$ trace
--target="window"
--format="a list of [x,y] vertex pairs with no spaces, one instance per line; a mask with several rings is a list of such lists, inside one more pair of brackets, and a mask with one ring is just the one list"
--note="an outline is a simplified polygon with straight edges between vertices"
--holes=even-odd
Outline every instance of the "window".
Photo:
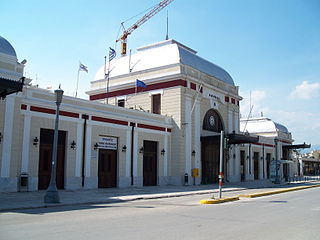
[[156,95],[152,95],[152,113],[159,114],[161,113],[161,94],[154,94]]
[[119,99],[118,102],[118,106],[121,107],[125,107],[125,99]]

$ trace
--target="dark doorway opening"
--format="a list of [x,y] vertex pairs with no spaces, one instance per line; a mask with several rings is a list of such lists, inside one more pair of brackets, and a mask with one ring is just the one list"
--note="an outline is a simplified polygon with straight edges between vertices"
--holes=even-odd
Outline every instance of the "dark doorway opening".
[[144,148],[143,157],[143,185],[146,186],[156,186],[157,184],[157,158],[158,146],[157,142],[151,141],[144,141],[143,150]]
[[241,150],[240,153],[240,167],[241,181],[245,181],[245,151]]
[[[51,166],[52,160],[53,144],[54,130],[50,129],[40,129],[40,137],[39,158],[38,181],[38,189],[43,190],[47,189],[49,185],[51,174]],[[57,158],[57,164],[56,181],[58,189],[64,189],[64,177],[65,155],[66,131],[59,131],[58,134]]]
[[202,138],[201,144],[202,152],[201,160],[202,166],[202,179],[201,183],[204,184],[209,184],[218,183],[219,168],[220,150],[220,136],[217,136],[213,137],[213,136],[209,138]]
[[254,179],[257,180],[259,179],[259,152],[254,152],[253,156],[254,164]]
[[98,187],[101,188],[109,188],[116,187],[117,185],[117,150],[99,149],[98,170]]

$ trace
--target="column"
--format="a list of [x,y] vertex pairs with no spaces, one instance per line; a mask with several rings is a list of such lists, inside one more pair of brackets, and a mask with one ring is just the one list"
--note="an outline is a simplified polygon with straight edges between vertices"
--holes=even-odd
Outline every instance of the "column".
[[76,149],[76,155],[75,172],[75,177],[81,177],[81,168],[82,162],[83,144],[83,130],[84,126],[83,123],[79,122],[77,124],[77,134],[76,139],[77,137],[76,144],[77,144]]
[[85,188],[97,188],[97,177],[95,180],[91,178],[91,152],[94,151],[96,151],[95,155],[96,154],[97,156],[98,148],[97,150],[93,150],[93,149],[92,145],[94,144],[92,141],[92,124],[90,120],[87,121],[86,133],[85,148],[86,148],[85,153],[85,169],[84,173],[85,177]]
[[199,177],[195,179],[195,184],[197,185],[201,183],[201,179],[200,175],[201,171],[200,166],[201,168],[201,144],[200,140],[201,132],[200,134],[201,129],[200,110],[200,100],[197,100],[194,110],[194,122],[193,127],[194,125],[194,149],[196,153],[195,152],[194,161],[194,166],[199,169]]
[[15,98],[12,94],[11,96],[7,96],[5,102],[4,125],[4,129],[2,143],[3,147],[2,154],[1,168],[0,177],[7,178],[10,176],[11,153],[12,143],[13,132],[14,114],[14,110]]
[[22,153],[22,154],[21,173],[28,173],[29,171],[29,158],[30,142],[30,131],[31,117],[27,112],[24,116],[24,121],[23,134]]
[[191,129],[192,124],[191,117],[191,98],[187,97],[186,96],[185,105],[185,124],[184,122],[185,133],[185,174],[188,174],[188,183],[189,185],[192,181],[191,173],[191,151],[192,153],[191,146],[192,128]]
[[142,186],[143,184],[143,176],[138,176],[138,165],[139,153],[140,155],[139,150],[141,146],[138,145],[138,135],[139,133],[137,128],[135,128],[134,138],[133,153],[133,180],[133,185],[136,186]]

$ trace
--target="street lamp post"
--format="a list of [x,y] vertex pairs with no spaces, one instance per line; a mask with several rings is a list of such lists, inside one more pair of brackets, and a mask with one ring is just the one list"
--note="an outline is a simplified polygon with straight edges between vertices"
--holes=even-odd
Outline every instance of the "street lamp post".
[[59,84],[59,89],[55,90],[55,102],[57,106],[55,124],[54,136],[53,143],[52,164],[51,167],[51,175],[50,182],[48,188],[44,197],[44,202],[47,203],[59,203],[60,201],[59,194],[57,190],[56,181],[56,171],[57,155],[58,135],[59,115],[60,104],[61,104],[64,91],[60,88]]

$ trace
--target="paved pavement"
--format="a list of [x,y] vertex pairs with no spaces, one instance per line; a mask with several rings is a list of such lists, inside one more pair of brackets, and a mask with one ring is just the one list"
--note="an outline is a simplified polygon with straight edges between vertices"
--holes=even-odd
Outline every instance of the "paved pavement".
[[[145,199],[150,199],[176,197],[191,195],[208,194],[212,193],[215,198],[217,198],[219,189],[217,184],[213,185],[187,186],[165,186],[143,187],[118,188],[83,190],[59,190],[60,199],[61,203],[57,204],[45,204],[43,200],[46,191],[6,193],[0,193],[0,212],[4,212],[23,209],[50,207],[87,204],[110,203],[126,201],[131,201]],[[234,183],[226,183],[223,187],[222,197],[229,197],[241,194],[246,194],[273,190],[276,188],[283,188],[294,187],[304,185],[319,184],[320,182],[318,181],[297,182],[289,184],[285,183],[275,185],[269,181],[264,180],[262,181],[254,181]]]

